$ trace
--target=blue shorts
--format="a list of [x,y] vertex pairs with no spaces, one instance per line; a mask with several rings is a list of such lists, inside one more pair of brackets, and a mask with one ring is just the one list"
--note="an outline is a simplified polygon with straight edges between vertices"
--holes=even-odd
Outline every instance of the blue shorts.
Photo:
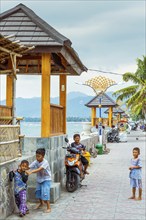
[[136,179],[130,178],[130,184],[132,188],[142,188],[142,180],[140,179]]
[[51,180],[47,180],[41,183],[37,183],[35,194],[37,199],[40,199],[45,201],[50,200],[50,192]]

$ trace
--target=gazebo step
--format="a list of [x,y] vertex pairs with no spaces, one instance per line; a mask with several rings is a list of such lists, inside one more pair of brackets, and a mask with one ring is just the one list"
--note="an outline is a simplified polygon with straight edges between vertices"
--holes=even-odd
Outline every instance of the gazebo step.
[[[51,183],[50,194],[50,203],[55,203],[60,197],[61,190],[60,183],[58,182],[53,182]],[[28,194],[28,201],[31,202],[35,202],[39,201],[35,198],[35,190],[36,190],[35,186],[28,186],[28,190],[27,188]]]

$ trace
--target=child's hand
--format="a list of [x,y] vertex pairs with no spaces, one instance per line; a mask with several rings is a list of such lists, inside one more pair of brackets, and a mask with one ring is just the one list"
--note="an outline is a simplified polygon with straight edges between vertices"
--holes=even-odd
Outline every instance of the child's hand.
[[28,175],[31,175],[32,173],[32,171],[26,171],[24,172]]
[[84,151],[81,147],[81,153],[84,154]]
[[131,170],[135,167],[131,166],[130,165],[129,170]]

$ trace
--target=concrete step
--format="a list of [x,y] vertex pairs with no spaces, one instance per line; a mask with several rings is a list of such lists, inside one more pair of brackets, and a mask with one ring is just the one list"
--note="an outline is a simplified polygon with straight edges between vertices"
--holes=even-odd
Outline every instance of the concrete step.
[[[50,203],[55,203],[60,197],[61,191],[61,187],[59,182],[53,182],[51,183],[50,194]],[[32,202],[33,203],[38,201],[35,197],[35,190],[36,190],[35,186],[28,186],[27,191],[27,200],[28,202]]]

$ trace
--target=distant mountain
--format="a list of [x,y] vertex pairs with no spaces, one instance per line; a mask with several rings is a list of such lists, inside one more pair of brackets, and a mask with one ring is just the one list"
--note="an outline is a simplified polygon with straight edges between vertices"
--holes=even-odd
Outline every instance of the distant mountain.
[[[91,115],[91,109],[86,107],[85,104],[90,101],[93,97],[94,96],[89,96],[83,93],[79,92],[72,92],[67,94],[67,118],[68,116],[77,117],[90,117]],[[16,98],[16,110],[17,116],[32,117],[41,117],[41,101],[40,97],[36,97],[32,98]],[[55,104],[59,104],[59,97],[53,97],[55,98],[51,98],[51,103]],[[115,100],[115,97],[112,97],[112,93],[114,92],[107,92],[107,96],[108,95],[113,99]],[[103,112],[107,109],[102,109],[102,116],[106,117],[105,116],[105,114]],[[1,102],[2,105],[5,104],[5,100]],[[98,115],[98,109],[97,111],[97,117]]]
[[83,93],[79,92],[71,92],[67,94],[67,98],[68,100],[73,99],[77,97],[87,97],[87,95]]

